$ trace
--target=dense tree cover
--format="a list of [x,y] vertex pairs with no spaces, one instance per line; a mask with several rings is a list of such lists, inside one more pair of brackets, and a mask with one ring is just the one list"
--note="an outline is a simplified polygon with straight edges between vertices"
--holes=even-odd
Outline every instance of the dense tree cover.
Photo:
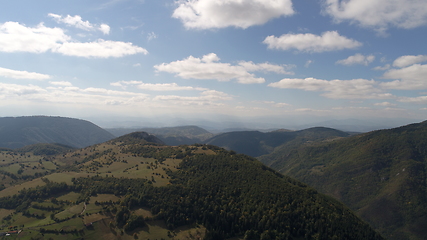
[[41,155],[48,156],[62,154],[70,151],[76,148],[71,147],[61,144],[40,143],[30,145],[17,149],[15,149],[15,152],[24,153],[31,152],[35,155]]
[[206,140],[205,143],[218,146],[251,156],[256,157],[273,152],[275,148],[284,145],[292,145],[290,146],[298,145],[313,141],[318,141],[340,137],[347,137],[349,134],[338,130],[320,127],[316,127],[298,131],[276,131],[264,133],[257,131],[244,131],[223,133]]
[[281,149],[269,155],[258,158],[265,163],[270,163],[271,167],[285,174],[296,178],[323,192],[335,197],[356,211],[364,219],[374,226],[385,236],[391,239],[425,239],[427,232],[425,226],[427,222],[427,164],[427,121],[397,128],[370,132],[335,141]]
[[[291,178],[286,177],[263,165],[255,159],[247,156],[230,152],[214,146],[203,146],[199,145],[175,148],[152,146],[148,154],[157,155],[160,151],[164,157],[176,157],[177,153],[181,153],[182,161],[177,171],[167,171],[172,183],[163,187],[154,187],[149,180],[94,176],[83,178],[74,178],[71,185],[46,181],[46,185],[33,189],[23,190],[15,196],[0,198],[0,207],[25,212],[32,202],[50,198],[56,194],[73,191],[81,193],[76,203],[90,201],[91,197],[104,193],[121,196],[120,202],[98,203],[104,210],[114,215],[114,225],[128,232],[144,226],[146,219],[132,213],[133,209],[144,207],[151,209],[155,219],[162,219],[170,229],[180,226],[195,223],[205,226],[208,231],[205,239],[223,239],[237,236],[247,239],[380,239],[383,238],[340,203]],[[206,149],[205,153],[198,153],[201,149]],[[144,152],[134,152],[138,155],[144,155]],[[142,144],[143,150],[149,147]],[[122,149],[129,149],[124,144]],[[210,154],[205,154],[210,151],[215,151]]]

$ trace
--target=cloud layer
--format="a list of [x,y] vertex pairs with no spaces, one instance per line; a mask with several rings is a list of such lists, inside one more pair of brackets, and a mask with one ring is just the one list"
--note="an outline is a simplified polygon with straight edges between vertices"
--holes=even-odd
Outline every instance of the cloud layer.
[[51,78],[49,75],[32,72],[24,71],[20,71],[3,68],[0,67],[0,76],[8,78],[17,79],[24,79],[41,80],[45,80]]
[[178,76],[185,79],[214,79],[220,81],[228,81],[235,79],[240,83],[247,84],[266,82],[264,78],[258,77],[249,72],[258,71],[262,71],[286,74],[292,74],[286,71],[284,66],[267,63],[256,64],[252,62],[241,62],[237,65],[232,65],[229,63],[221,63],[219,57],[214,53],[209,54],[205,55],[201,58],[198,58],[191,56],[185,59],[169,63],[163,63],[154,67],[157,71],[162,72],[174,73]]

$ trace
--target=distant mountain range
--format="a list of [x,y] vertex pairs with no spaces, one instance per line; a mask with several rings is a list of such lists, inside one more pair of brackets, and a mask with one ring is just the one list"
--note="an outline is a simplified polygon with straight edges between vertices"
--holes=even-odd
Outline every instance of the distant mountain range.
[[204,143],[218,146],[254,157],[257,157],[274,152],[277,147],[282,146],[298,146],[310,142],[317,141],[321,141],[345,137],[349,137],[349,134],[335,129],[320,127],[316,127],[298,131],[280,130],[265,133],[257,131],[242,131],[223,133],[204,141]]
[[18,148],[37,143],[57,143],[73,147],[80,148],[107,141],[115,137],[112,134],[92,123],[84,120],[60,117],[38,116],[29,116],[27,117],[6,117],[0,118],[0,147],[7,148]]
[[207,139],[208,139],[215,135],[202,128],[195,126],[179,126],[177,127],[173,127],[151,128],[106,128],[110,133],[117,137],[133,132],[138,132],[143,131],[154,135],[164,142],[166,144],[172,146],[184,145],[188,145],[197,143],[201,143]]

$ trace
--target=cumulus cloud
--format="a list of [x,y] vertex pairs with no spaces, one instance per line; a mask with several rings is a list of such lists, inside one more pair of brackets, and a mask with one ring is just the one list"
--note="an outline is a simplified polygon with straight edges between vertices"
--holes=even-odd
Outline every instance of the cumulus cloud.
[[304,52],[317,52],[317,53],[329,51],[333,51],[347,49],[353,49],[362,46],[362,43],[352,39],[342,36],[336,31],[329,31],[322,33],[322,35],[315,35],[310,33],[300,34],[285,34],[279,37],[273,36],[273,35],[266,37],[263,43],[268,45],[269,50],[270,49],[288,50],[295,49]]
[[178,2],[178,6],[175,10],[172,16],[173,17],[181,20],[186,28],[200,29],[223,28],[232,26],[244,29],[254,25],[261,25],[267,22],[271,19],[294,14],[291,0],[231,0],[223,1],[201,0],[182,0]]
[[70,37],[66,35],[62,29],[58,28],[51,28],[45,27],[42,23],[33,28],[22,25],[16,22],[7,22],[0,25],[0,51],[5,52],[23,52],[42,53],[58,47],[64,42],[70,40]]
[[215,79],[219,81],[228,81],[235,79],[240,83],[246,84],[257,83],[261,83],[265,82],[265,78],[258,78],[250,72],[255,71],[263,71],[278,72],[282,73],[286,72],[283,66],[276,65],[268,63],[256,64],[252,62],[241,62],[237,65],[232,65],[229,63],[221,63],[219,58],[215,53],[206,54],[202,58],[198,58],[191,56],[185,59],[169,63],[163,63],[153,67],[158,71],[174,73],[178,76],[185,79]]
[[299,78],[286,78],[279,81],[280,82],[271,83],[267,86],[278,88],[289,89],[299,89],[307,91],[314,91],[325,92],[323,96],[334,99],[377,99],[390,98],[393,96],[389,93],[385,93],[377,87],[377,83],[373,80],[360,79],[346,80],[325,80],[313,78],[297,79]]
[[406,55],[398,58],[393,62],[393,66],[401,68],[409,66],[417,63],[421,63],[427,61],[427,55]]
[[427,73],[427,65],[415,64],[408,67],[399,69],[391,69],[385,72],[382,77],[386,79],[396,79],[396,80],[389,82],[382,83],[381,86],[388,89],[412,90],[416,90],[427,89],[427,83],[426,79]]
[[69,26],[71,26],[87,31],[93,31],[98,30],[104,33],[105,34],[109,34],[110,30],[110,27],[106,24],[95,25],[90,23],[89,21],[83,21],[81,17],[82,16],[77,15],[73,16],[68,15],[64,17],[60,15],[49,13],[48,16],[53,18],[56,22],[60,23],[64,23]]
[[141,81],[118,81],[120,82],[111,83],[110,85],[124,88],[124,90],[128,86],[136,87],[137,88],[142,90],[157,91],[177,91],[190,90],[205,91],[209,89],[204,88],[200,88],[189,86],[179,86],[178,84],[174,83],[159,83],[155,84],[149,83],[145,83]]
[[408,29],[422,26],[427,24],[427,5],[425,0],[324,0],[324,11],[331,16],[338,22],[348,20],[348,21],[357,23],[364,27],[372,28],[383,31],[383,30],[392,26],[400,28]]
[[8,78],[19,79],[26,79],[39,80],[43,80],[51,78],[49,75],[32,72],[22,71],[13,70],[0,67],[0,76]]
[[129,42],[111,41],[100,39],[93,42],[80,42],[72,41],[71,37],[67,36],[62,29],[56,28],[49,28],[41,24],[34,28],[28,27],[15,22],[7,22],[0,25],[0,52],[20,52],[43,53],[49,51],[59,53],[70,56],[87,57],[97,57],[101,58],[116,57],[122,57],[126,55],[131,55],[139,53],[147,54],[149,52],[146,49],[136,46]]
[[56,49],[54,51],[65,55],[72,56],[84,57],[88,58],[93,57],[105,58],[112,57],[122,57],[126,55],[131,55],[139,53],[148,54],[148,52],[146,49],[136,46],[129,42],[108,41],[100,39],[94,42],[81,43],[79,42],[66,42]]
[[365,56],[361,54],[358,53],[354,55],[342,60],[337,61],[336,64],[346,65],[348,66],[358,64],[367,66],[370,63],[374,61],[375,57],[376,56],[372,55]]

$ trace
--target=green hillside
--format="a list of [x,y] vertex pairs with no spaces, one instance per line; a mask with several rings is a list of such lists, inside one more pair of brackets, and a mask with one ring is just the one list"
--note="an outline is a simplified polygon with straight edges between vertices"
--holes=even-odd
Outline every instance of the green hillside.
[[334,139],[338,137],[346,137],[350,134],[338,130],[320,127],[316,127],[298,131],[276,131],[265,133],[257,131],[244,131],[223,133],[205,141],[205,143],[218,146],[254,157],[256,157],[270,153],[274,151],[276,147],[284,145],[294,146],[310,142],[330,139]]
[[57,155],[40,157],[31,153],[19,154],[5,150],[0,157],[5,160],[3,174],[8,177],[14,166],[32,169],[32,162],[37,168],[55,166],[40,178],[33,178],[25,183],[20,174],[14,173],[15,177],[4,190],[0,191],[0,232],[19,231],[19,235],[10,235],[17,239],[205,239],[384,239],[344,206],[344,205],[291,178],[282,175],[265,166],[253,158],[208,145],[200,145],[173,147],[148,142],[153,137],[144,133],[134,133],[118,139]]
[[27,117],[6,117],[0,118],[0,147],[16,149],[28,145],[39,143],[57,143],[73,147],[80,148],[107,141],[115,137],[112,134],[90,122],[78,119],[59,117],[37,116],[29,116]]
[[322,192],[332,196],[341,201],[357,212],[358,215],[367,221],[389,239],[424,239],[427,234],[427,192],[426,188],[427,140],[427,122],[423,122],[393,129],[376,131],[328,142],[324,142],[307,145],[296,146],[292,148],[281,148],[270,154],[258,158],[263,162],[282,173],[298,179]]

